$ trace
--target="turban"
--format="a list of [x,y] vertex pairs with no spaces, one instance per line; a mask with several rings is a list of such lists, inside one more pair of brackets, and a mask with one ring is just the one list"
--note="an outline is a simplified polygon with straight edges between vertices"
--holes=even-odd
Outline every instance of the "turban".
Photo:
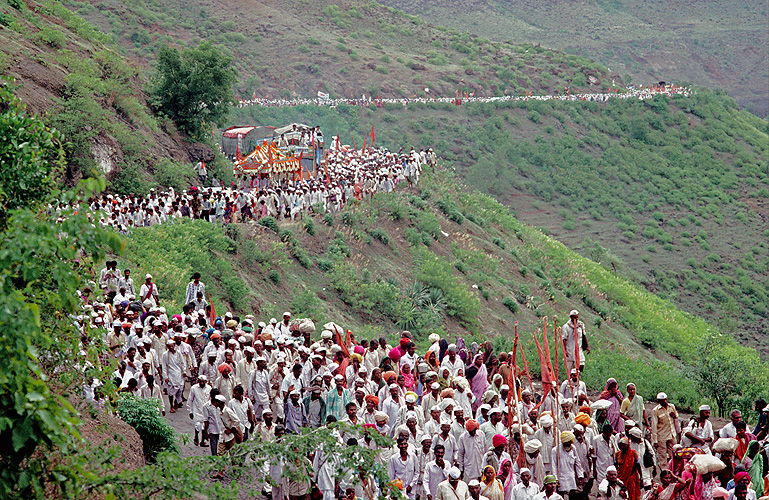
[[441,390],[440,396],[443,398],[453,398],[455,393],[453,389],[449,388],[447,388],[442,391]]
[[560,435],[561,443],[566,443],[573,442],[575,439],[574,433],[570,431],[562,431]]
[[362,356],[364,354],[364,350],[363,346],[357,345],[354,348],[354,353],[358,354]]
[[411,341],[410,339],[406,337],[402,337],[399,342],[400,345],[405,347]]
[[378,411],[374,413],[374,417],[375,421],[383,423],[387,423],[389,421],[389,417],[386,412]]
[[384,372],[382,375],[383,380],[388,381],[390,377],[396,377],[397,379],[397,374],[393,371],[386,371],[388,372]]
[[579,411],[580,413],[584,413],[589,415],[591,411],[590,407],[587,405],[582,405],[581,407],[580,405]]
[[585,432],[585,428],[583,425],[576,423],[573,425],[573,429],[576,433],[576,431],[581,432]]
[[210,338],[211,340],[221,338],[221,337],[220,333],[216,332],[210,336]]
[[235,328],[238,324],[238,322],[233,319],[234,320],[231,320],[227,321],[226,326],[229,328]]
[[629,434],[633,437],[637,439],[641,439],[642,437],[642,432],[639,428],[635,427],[634,427],[629,430]]
[[524,451],[527,453],[532,453],[536,452],[540,450],[542,446],[542,444],[539,440],[535,439],[534,439],[527,441],[524,445]]
[[507,438],[504,436],[500,434],[495,434],[492,439],[492,444],[494,448],[498,447],[499,446],[507,444]]
[[418,396],[413,392],[410,391],[406,393],[405,397],[405,401],[408,403],[415,403],[417,400]]
[[554,422],[553,418],[549,415],[545,415],[540,418],[540,423],[543,427],[547,428],[552,426]]
[[439,335],[435,333],[431,333],[428,338],[430,342],[434,343],[439,341],[440,340],[440,336]]
[[750,479],[750,476],[748,472],[742,471],[738,473],[737,473],[734,478],[735,484],[740,482],[743,479]]
[[363,361],[363,357],[359,354],[357,353],[353,353],[350,357],[351,360],[353,361],[358,360],[356,361],[361,362]]
[[218,366],[218,371],[223,374],[224,372],[229,373],[233,370],[232,369],[230,365],[226,363],[223,363]]
[[590,425],[591,421],[590,417],[587,414],[583,413],[579,413],[574,419],[575,423],[588,427]]
[[377,396],[371,395],[367,395],[364,399],[366,402],[371,401],[373,402],[375,406],[378,406],[379,402],[379,398]]
[[549,474],[551,475],[546,475],[543,481],[543,484],[547,485],[548,484],[558,483],[556,482],[558,481],[555,475]]
[[465,427],[467,431],[471,432],[478,429],[480,424],[477,420],[473,419],[468,419],[465,424]]

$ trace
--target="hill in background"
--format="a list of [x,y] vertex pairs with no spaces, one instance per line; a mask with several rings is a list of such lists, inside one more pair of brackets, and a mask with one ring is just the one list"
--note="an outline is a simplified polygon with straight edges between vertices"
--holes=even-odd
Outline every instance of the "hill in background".
[[[322,0],[311,4],[301,0],[246,0],[235,3],[221,1],[153,2],[138,0],[122,1],[112,0],[68,1],[64,3],[112,37],[126,55],[148,68],[160,44],[185,47],[209,40],[224,52],[233,56],[240,80],[238,89],[241,97],[315,97],[319,90],[334,97],[359,98],[364,95],[371,97],[454,96],[457,91],[486,96],[513,94],[562,92],[567,85],[573,90],[606,89],[614,83],[622,84],[621,76],[585,58],[548,50],[534,51],[532,45],[491,42],[478,36],[430,27],[420,19],[375,3]],[[597,78],[597,85],[588,84],[590,76]]]
[[643,84],[661,80],[690,83],[715,89],[724,89],[735,98],[741,107],[762,117],[769,115],[769,33],[769,13],[766,2],[751,0],[720,2],[690,0],[675,2],[660,0],[603,0],[573,1],[533,0],[511,1],[479,0],[383,0],[382,3],[422,17],[432,24],[444,25],[459,30],[471,32],[493,40],[540,44],[595,60],[624,76],[626,81]]
[[275,124],[294,121],[318,125],[341,135],[343,143],[363,142],[363,134],[375,126],[377,143],[394,150],[412,145],[435,148],[444,165],[452,165],[468,184],[492,195],[511,208],[521,222],[537,226],[584,255],[696,315],[700,315],[747,344],[757,346],[765,356],[769,354],[769,324],[766,319],[766,306],[769,300],[769,233],[767,197],[769,190],[769,137],[766,122],[738,108],[730,98],[701,89],[692,97],[658,98],[649,101],[613,100],[605,103],[585,102],[538,101],[461,105],[439,104],[387,105],[383,108],[344,106],[334,109],[312,106],[284,108],[238,108],[232,123]]

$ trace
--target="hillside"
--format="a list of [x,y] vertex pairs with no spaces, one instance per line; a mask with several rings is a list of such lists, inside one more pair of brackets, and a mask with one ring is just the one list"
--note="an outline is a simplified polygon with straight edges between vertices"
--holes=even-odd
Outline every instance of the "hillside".
[[156,116],[147,106],[144,91],[145,79],[140,67],[116,53],[108,37],[54,0],[0,2],[0,68],[5,76],[12,78],[17,94],[31,112],[45,115],[47,122],[62,132],[66,137],[67,162],[64,180],[71,185],[83,177],[104,175],[113,182],[113,187],[128,192],[138,181],[167,184],[169,179],[178,176],[179,165],[202,159],[215,162],[214,151],[207,145],[195,142],[177,132],[173,124]]
[[521,221],[544,229],[560,241],[696,315],[702,316],[748,344],[758,346],[765,357],[769,352],[769,324],[766,319],[769,255],[766,194],[769,187],[769,144],[766,122],[738,109],[730,98],[701,89],[696,96],[647,101],[575,102],[548,101],[454,106],[439,104],[393,105],[385,108],[341,106],[335,110],[310,106],[286,108],[241,108],[232,123],[278,123],[294,121],[319,124],[339,132],[345,142],[358,139],[374,124],[378,143],[394,150],[411,145],[436,148],[444,163],[455,167],[468,184],[493,195],[513,210]]
[[736,99],[740,107],[763,117],[769,116],[769,54],[766,49],[769,44],[769,13],[766,2],[747,0],[723,2],[644,0],[536,1],[450,0],[383,0],[382,3],[422,17],[429,22],[476,34],[494,40],[533,43],[594,59],[631,81],[641,83],[661,80],[693,83],[697,85],[725,90]]
[[118,265],[152,271],[160,290],[173,290],[172,307],[181,303],[187,276],[196,269],[202,273],[217,309],[256,314],[260,319],[279,315],[288,307],[296,317],[311,316],[318,326],[330,320],[352,329],[358,339],[389,334],[395,330],[410,329],[423,344],[429,332],[463,336],[467,341],[493,339],[498,348],[510,348],[516,321],[530,360],[535,359],[531,333],[545,324],[552,333],[553,323],[563,324],[570,309],[577,308],[591,333],[592,352],[585,378],[590,387],[600,387],[608,376],[641,381],[649,394],[665,389],[681,406],[690,407],[701,400],[692,379],[680,376],[683,365],[695,362],[698,344],[715,331],[702,320],[677,310],[669,303],[640,290],[599,265],[568,250],[565,246],[516,220],[503,205],[457,182],[451,175],[442,170],[435,174],[426,173],[417,189],[402,188],[338,213],[314,216],[292,223],[232,225],[219,229],[203,221],[168,224],[133,231]]
[[[371,2],[323,0],[313,3],[311,10],[303,0],[247,0],[237,3],[214,1],[166,2],[101,0],[73,2],[64,3],[105,32],[111,34],[126,56],[133,58],[144,67],[149,67],[160,44],[184,46],[206,40],[214,42],[225,53],[233,55],[240,77],[239,92],[242,97],[314,97],[319,90],[334,97],[359,98],[363,95],[395,97],[421,95],[454,96],[457,91],[487,96],[531,92],[556,93],[569,86],[576,90],[590,88],[607,88],[613,83],[622,84],[621,76],[585,58],[544,50],[533,51],[530,45],[491,42],[475,35],[462,34],[429,26],[420,19]],[[588,85],[590,75],[598,79],[598,85]]]

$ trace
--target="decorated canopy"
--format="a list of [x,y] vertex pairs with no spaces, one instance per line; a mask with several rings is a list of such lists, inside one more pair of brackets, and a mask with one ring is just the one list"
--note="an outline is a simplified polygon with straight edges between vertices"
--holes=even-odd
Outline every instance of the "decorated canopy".
[[246,157],[237,159],[234,165],[234,172],[237,174],[254,174],[261,173],[278,174],[288,172],[296,172],[300,170],[300,158],[297,156],[290,156],[288,152],[278,149],[274,143],[266,143],[259,146]]

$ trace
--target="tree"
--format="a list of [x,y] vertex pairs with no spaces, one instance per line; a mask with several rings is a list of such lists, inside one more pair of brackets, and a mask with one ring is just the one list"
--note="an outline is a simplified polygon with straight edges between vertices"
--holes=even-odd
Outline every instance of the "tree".
[[13,94],[11,80],[0,80],[0,225],[4,224],[9,209],[28,207],[44,199],[53,187],[57,177],[56,173],[62,169],[63,152],[59,146],[61,142],[60,135],[56,130],[49,129],[41,120],[27,114],[25,108]]
[[208,42],[200,44],[197,48],[189,48],[180,53],[177,49],[164,46],[160,49],[157,60],[156,71],[150,90],[151,97],[150,102],[156,110],[172,119],[180,129],[197,138],[203,137],[204,124],[214,123],[221,126],[229,111],[234,98],[232,88],[236,81],[236,72],[231,66],[232,59],[224,55]]

